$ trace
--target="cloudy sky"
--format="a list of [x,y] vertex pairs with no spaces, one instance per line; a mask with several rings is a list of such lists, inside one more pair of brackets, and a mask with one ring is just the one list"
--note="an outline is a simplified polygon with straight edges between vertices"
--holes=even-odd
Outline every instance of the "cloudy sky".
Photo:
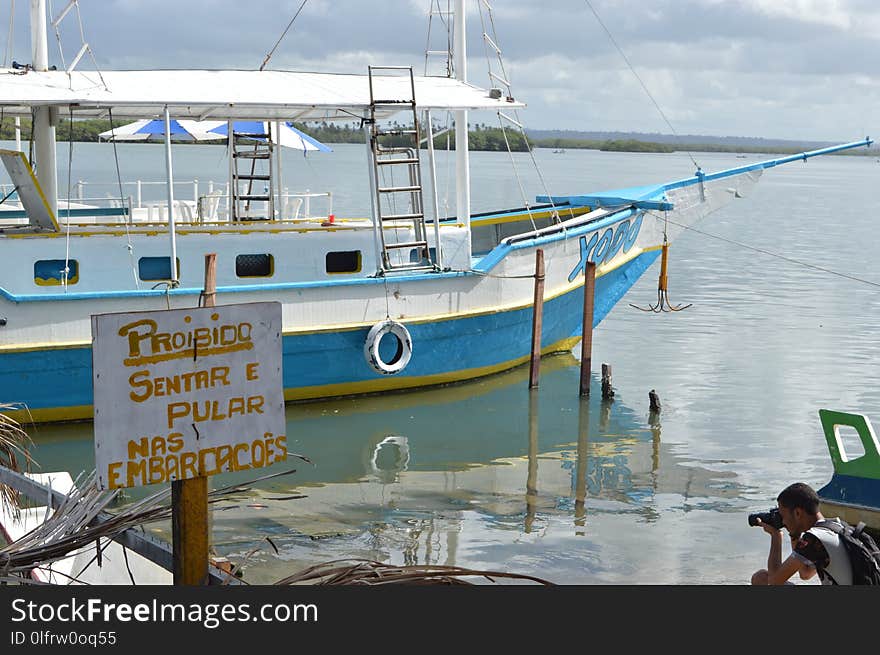
[[[492,0],[494,25],[514,95],[529,105],[521,115],[527,127],[542,129],[672,132],[641,86],[640,77],[677,133],[819,140],[853,140],[876,133],[876,119],[880,99],[880,0],[588,0]],[[303,1],[291,0],[80,0],[84,31],[102,69],[149,68],[258,68]],[[418,72],[424,70],[430,0],[309,0],[269,62],[270,69],[365,72],[367,64],[415,65]],[[469,14],[469,79],[487,86],[487,65],[476,1]],[[12,58],[28,62],[27,1],[17,4]],[[82,43],[74,11],[62,24],[62,41],[68,62]],[[591,4],[638,74],[634,75],[590,9]],[[442,47],[445,33],[435,17],[431,50]],[[52,63],[60,63],[54,33],[49,33]],[[56,13],[67,0],[53,0]]]

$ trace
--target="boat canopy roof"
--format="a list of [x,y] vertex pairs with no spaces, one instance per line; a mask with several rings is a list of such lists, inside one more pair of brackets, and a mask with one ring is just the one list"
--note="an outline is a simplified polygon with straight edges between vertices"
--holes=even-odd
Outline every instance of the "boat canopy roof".
[[[278,71],[212,70],[169,70],[41,72],[17,69],[0,69],[0,104],[8,114],[29,114],[32,106],[73,107],[76,117],[104,117],[110,107],[114,118],[150,118],[162,113],[166,105],[174,118],[251,120],[264,119],[311,120],[354,119],[368,115],[372,95],[368,75]],[[517,101],[491,97],[489,91],[452,78],[415,76],[414,80],[416,104],[419,109],[438,110],[500,110],[525,106]],[[379,75],[373,74],[373,93],[377,104],[377,116],[384,117],[408,108],[413,96],[409,75]]]

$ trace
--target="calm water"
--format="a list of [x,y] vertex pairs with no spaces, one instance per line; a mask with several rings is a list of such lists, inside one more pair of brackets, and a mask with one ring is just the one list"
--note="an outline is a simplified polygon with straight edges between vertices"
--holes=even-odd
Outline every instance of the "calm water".
[[[237,562],[256,549],[246,561],[244,578],[253,583],[272,582],[313,563],[354,555],[398,563],[436,563],[529,573],[560,583],[689,584],[741,584],[766,561],[767,537],[746,524],[746,513],[771,506],[780,488],[799,479],[820,488],[833,472],[816,412],[820,407],[865,413],[880,427],[878,289],[697,233],[688,233],[671,248],[670,293],[673,302],[694,302],[684,313],[653,315],[628,307],[656,300],[657,266],[650,269],[593,334],[593,398],[579,401],[577,355],[544,358],[539,391],[528,393],[526,367],[471,383],[432,390],[291,406],[287,410],[289,449],[309,457],[314,464],[288,461],[298,472],[259,487],[254,495],[213,513],[214,549]],[[880,284],[873,197],[880,165],[870,157],[826,157],[768,171],[751,195],[703,221],[698,228],[717,236]],[[695,169],[687,155],[536,151],[550,193],[563,194],[651,183],[688,176]],[[341,145],[330,154],[285,153],[285,183],[293,190],[327,190],[321,175],[336,172],[352,186],[333,186],[335,213],[363,215],[367,202],[363,148]],[[43,470],[66,468],[75,473],[93,467],[91,425],[42,426],[32,433]],[[472,179],[474,211],[523,202],[507,154],[475,153]],[[223,180],[226,166],[221,147],[184,145],[175,150],[176,177]],[[161,180],[162,146],[129,143],[119,149],[123,177]],[[114,180],[112,145],[76,144],[72,179]],[[706,172],[758,160],[724,154],[695,154]],[[543,192],[527,154],[513,158],[530,197]],[[614,402],[602,403],[597,372],[602,361],[613,365]],[[655,388],[664,403],[660,421],[649,422],[647,393]],[[226,475],[212,479],[215,486],[248,478]],[[59,176],[59,189],[66,189],[66,173]],[[283,500],[296,492],[306,499]]]

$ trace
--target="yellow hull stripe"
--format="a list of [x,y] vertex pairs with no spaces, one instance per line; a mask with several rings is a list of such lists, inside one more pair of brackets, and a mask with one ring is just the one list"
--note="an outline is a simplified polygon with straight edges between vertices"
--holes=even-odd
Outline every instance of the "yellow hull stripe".
[[[298,233],[335,231],[339,228],[344,229],[357,229],[369,220],[355,218],[335,219],[333,225],[314,226],[322,218],[317,217],[310,219],[302,219],[274,221],[271,226],[250,226],[245,223],[232,226],[209,224],[197,224],[177,223],[177,234],[236,234],[267,233],[271,234],[289,232]],[[122,236],[135,233],[140,236],[167,236],[166,223],[139,223],[129,224],[127,231],[118,224],[84,223],[71,223],[72,232],[70,236],[80,237],[97,236]],[[549,219],[553,217],[553,210],[544,210],[505,215],[493,218],[472,217],[472,225],[490,225]],[[588,207],[569,208],[560,206],[555,212],[566,218],[576,217],[588,213],[592,209]],[[6,235],[15,238],[67,237],[61,231],[54,233],[23,233]],[[464,226],[460,223],[455,223],[459,228]],[[400,229],[387,227],[383,229]]]
[[836,516],[852,525],[856,525],[859,521],[863,521],[867,527],[876,530],[880,530],[880,508],[842,504],[824,499],[820,499],[820,510],[824,516]]
[[[285,389],[284,396],[286,401],[293,401],[374,393],[386,391],[426,387],[468,380],[489,375],[510,369],[527,362],[531,356],[527,355],[498,364],[433,375],[408,378],[385,377],[358,382]],[[82,405],[69,407],[5,411],[7,416],[22,424],[72,421],[93,419],[93,405]],[[542,355],[569,351],[580,341],[580,337],[568,337],[542,349]]]
[[[473,227],[480,226],[520,222],[528,220],[540,220],[552,218],[553,214],[552,210],[545,210],[537,212],[533,211],[530,216],[527,212],[493,218],[485,218],[472,217],[472,223]],[[555,211],[566,220],[572,217],[576,217],[588,213],[592,209],[588,207],[569,208],[567,207],[560,207]]]

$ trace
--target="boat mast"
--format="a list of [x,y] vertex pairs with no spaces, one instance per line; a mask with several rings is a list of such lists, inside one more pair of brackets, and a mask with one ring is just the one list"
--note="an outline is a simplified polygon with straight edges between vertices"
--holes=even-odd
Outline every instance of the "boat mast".
[[[458,110],[454,112],[455,120],[456,180],[456,212],[458,221],[464,224],[470,232],[470,193],[468,139],[468,110]],[[454,77],[462,82],[467,82],[466,23],[464,0],[456,0],[454,20]]]
[[[48,203],[54,216],[58,215],[56,156],[56,128],[58,116],[58,107],[38,106],[35,110],[33,133],[37,166],[36,175]],[[43,72],[48,71],[48,49],[46,0],[30,0],[30,15],[33,67],[35,71]]]

